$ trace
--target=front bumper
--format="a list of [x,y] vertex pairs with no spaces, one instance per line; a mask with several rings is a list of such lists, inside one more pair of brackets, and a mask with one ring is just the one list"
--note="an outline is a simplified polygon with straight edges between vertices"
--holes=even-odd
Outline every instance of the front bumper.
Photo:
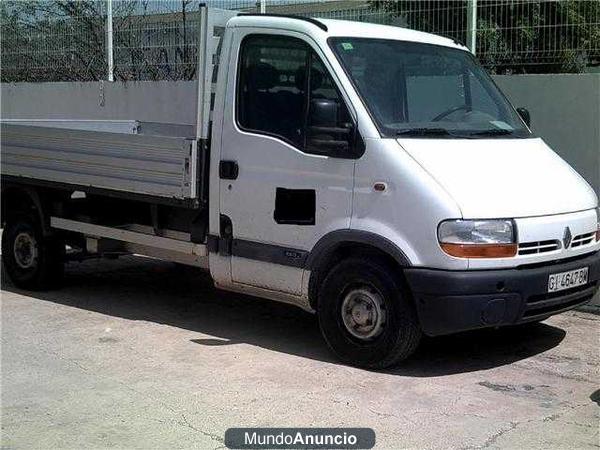
[[[543,265],[526,266],[512,269],[464,271],[452,271],[416,268],[405,269],[406,278],[414,296],[418,315],[424,333],[431,336],[448,334],[472,329],[510,325],[540,320],[576,307],[590,301],[600,286],[600,251],[593,254]],[[563,272],[589,266],[588,281],[586,285],[554,293],[548,293],[548,278],[550,274]]]

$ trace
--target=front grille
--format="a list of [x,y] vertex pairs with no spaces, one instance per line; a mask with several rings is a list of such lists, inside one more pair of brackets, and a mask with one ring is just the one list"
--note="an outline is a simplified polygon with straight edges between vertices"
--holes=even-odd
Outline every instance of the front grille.
[[596,232],[590,232],[588,233],[582,234],[575,236],[571,244],[571,248],[581,247],[582,246],[587,245],[593,242],[595,237]]
[[[558,240],[545,240],[541,241],[535,241],[520,243],[518,247],[518,255],[531,255],[550,252],[558,250],[561,248],[561,242]],[[577,248],[592,244],[595,242],[595,237],[596,231],[586,233],[577,235],[573,239],[569,248]]]
[[523,243],[519,244],[519,248],[518,255],[529,255],[549,252],[557,250],[560,248],[560,242],[557,240],[545,240],[543,241],[535,241]]

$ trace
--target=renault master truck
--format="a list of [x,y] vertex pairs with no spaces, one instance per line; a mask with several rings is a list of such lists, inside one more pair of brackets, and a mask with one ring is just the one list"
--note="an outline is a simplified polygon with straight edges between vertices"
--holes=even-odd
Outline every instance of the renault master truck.
[[2,259],[7,275],[19,289],[45,289],[59,284],[67,259],[134,253],[199,267],[209,272],[217,288],[289,303],[316,313],[324,339],[341,361],[368,368],[384,368],[398,363],[414,353],[423,335],[436,336],[487,327],[502,327],[538,321],[588,302],[596,293],[600,277],[600,234],[597,196],[581,176],[530,130],[528,112],[514,108],[465,46],[446,38],[397,27],[331,20],[247,14],[201,8],[198,57],[197,122],[192,124],[94,121],[7,120],[2,123]]

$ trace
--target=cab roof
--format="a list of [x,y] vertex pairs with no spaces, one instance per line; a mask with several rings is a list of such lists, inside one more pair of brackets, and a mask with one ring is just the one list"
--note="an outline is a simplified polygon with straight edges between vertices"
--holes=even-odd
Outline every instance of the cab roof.
[[324,39],[331,37],[356,37],[386,39],[414,42],[457,48],[467,51],[466,47],[449,38],[400,27],[375,24],[360,22],[330,19],[312,18],[308,20],[302,17],[252,14],[243,14],[232,19],[228,22],[227,27],[250,27],[283,29],[300,32]]

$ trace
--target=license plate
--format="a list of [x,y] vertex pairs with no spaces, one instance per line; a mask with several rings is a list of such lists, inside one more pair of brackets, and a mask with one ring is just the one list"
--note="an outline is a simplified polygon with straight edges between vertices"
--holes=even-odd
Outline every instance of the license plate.
[[569,271],[550,275],[548,282],[548,292],[556,292],[587,284],[588,280],[588,267],[585,267]]

